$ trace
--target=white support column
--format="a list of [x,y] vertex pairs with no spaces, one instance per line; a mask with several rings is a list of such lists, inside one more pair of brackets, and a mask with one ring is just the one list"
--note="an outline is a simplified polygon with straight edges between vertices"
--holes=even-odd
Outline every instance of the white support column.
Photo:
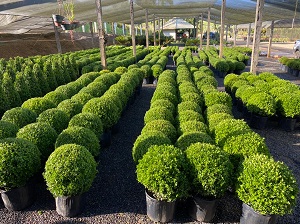
[[114,24],[116,23],[112,22],[111,24],[111,28],[113,41],[113,45],[115,45],[115,29]]
[[156,26],[155,21],[155,15],[153,15],[153,34],[154,42],[154,46],[156,46],[156,29],[155,31],[156,28],[155,24]]
[[158,18],[158,45],[160,46],[161,39],[159,38],[161,38],[160,35],[160,18]]
[[201,17],[200,30],[200,47],[199,45],[200,49],[201,51],[203,47],[203,45],[202,47],[203,43],[203,13],[201,13]]
[[259,53],[259,49],[260,41],[262,26],[263,11],[264,5],[264,0],[257,0],[256,12],[255,21],[254,35],[253,42],[252,52],[251,63],[250,72],[256,74],[257,70],[258,61]]
[[132,52],[134,57],[136,58],[136,44],[135,37],[134,22],[134,13],[133,0],[130,0],[130,9],[131,25],[131,29],[132,45]]
[[107,24],[108,23],[104,22],[104,30],[107,35]]
[[207,39],[206,49],[210,48],[209,47],[210,41],[210,13],[211,9],[209,7],[208,12],[207,27],[207,37],[206,41]]
[[145,10],[146,24],[146,28],[145,32],[146,38],[146,47],[148,50],[149,46],[149,31],[148,16],[148,9]]
[[100,48],[101,64],[103,68],[103,69],[107,69],[107,64],[105,48],[104,31],[102,25],[102,11],[101,0],[96,0],[97,14],[98,24],[99,42]]
[[233,30],[234,28],[234,48],[236,46],[237,32],[238,32],[237,29],[237,25],[234,25]]
[[114,33],[117,34],[117,23],[114,23]]
[[85,33],[85,25],[82,25],[82,32]]
[[220,37],[220,41],[219,54],[219,58],[222,58],[223,56],[224,39],[224,32],[225,16],[226,4],[226,0],[222,0],[221,15],[221,22]]
[[142,26],[142,24],[140,24],[140,35],[143,35]]
[[271,22],[270,31],[269,42],[267,56],[268,58],[271,57],[272,40],[273,39],[274,27],[274,21]]
[[122,27],[123,35],[125,35],[125,24],[122,24]]
[[89,23],[91,36],[92,42],[92,46],[94,49],[94,33],[93,22],[91,22]]
[[248,31],[247,40],[247,45],[245,46],[249,47],[251,41],[250,37],[251,39],[251,23],[249,23]]

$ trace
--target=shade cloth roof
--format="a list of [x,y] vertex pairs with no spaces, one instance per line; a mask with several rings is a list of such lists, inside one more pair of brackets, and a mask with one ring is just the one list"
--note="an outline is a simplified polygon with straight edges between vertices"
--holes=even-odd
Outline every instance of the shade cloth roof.
[[178,18],[174,18],[170,20],[165,23],[163,27],[163,30],[167,30],[184,29],[191,29],[195,27],[191,24],[182,19]]
[[[53,32],[53,28],[51,22],[51,15],[58,13],[58,5],[57,0],[0,0],[0,33],[34,33]],[[145,21],[145,9],[148,9],[150,15],[154,15],[160,18],[169,18],[178,17],[182,18],[197,17],[203,12],[206,19],[208,9],[211,9],[211,20],[219,23],[222,0],[134,0],[134,7],[135,23],[141,23]],[[227,0],[226,5],[226,10],[225,23],[230,25],[248,23],[253,22],[255,17],[256,0]],[[295,12],[296,0],[265,0],[265,4],[263,20],[266,21],[286,19],[293,19]],[[108,22],[113,22],[130,23],[129,4],[129,0],[102,0],[103,21]],[[95,0],[74,0],[75,4],[75,18],[82,22],[96,21],[96,11]],[[299,18],[300,8],[299,6],[296,11],[296,17]]]

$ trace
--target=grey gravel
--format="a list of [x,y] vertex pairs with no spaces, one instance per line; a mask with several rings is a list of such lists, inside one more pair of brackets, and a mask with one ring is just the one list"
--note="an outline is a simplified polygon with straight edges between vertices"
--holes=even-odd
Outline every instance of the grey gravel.
[[[149,108],[152,95],[155,87],[151,85],[144,85],[140,94],[135,101],[124,114],[120,120],[120,129],[118,133],[113,135],[112,144],[109,148],[102,149],[99,161],[98,174],[91,188],[85,195],[85,206],[82,213],[78,217],[70,218],[66,218],[58,215],[55,210],[55,202],[53,197],[47,189],[45,183],[41,182],[36,185],[36,201],[32,206],[23,211],[10,212],[4,206],[0,201],[0,224],[66,224],[70,223],[83,224],[90,224],[99,223],[103,224],[120,223],[136,224],[153,223],[146,215],[146,209],[144,187],[136,181],[135,166],[132,159],[131,154],[132,145],[139,134],[143,126],[143,118],[145,113]],[[286,132],[279,129],[276,122],[270,121],[266,130],[254,130],[265,138],[273,156],[277,160],[282,161],[290,167],[300,184],[300,128],[299,121],[295,132]],[[239,219],[241,215],[242,203],[233,193],[228,192],[218,203],[216,216],[211,223],[223,223],[234,224],[239,223]],[[194,221],[187,215],[185,203],[181,201],[177,203],[177,210],[176,215],[172,223],[200,223]],[[279,218],[278,224],[300,224],[300,201],[299,199],[292,215],[287,215]],[[234,110],[235,118],[241,118],[242,114]],[[218,80],[221,91],[222,89],[222,80]]]

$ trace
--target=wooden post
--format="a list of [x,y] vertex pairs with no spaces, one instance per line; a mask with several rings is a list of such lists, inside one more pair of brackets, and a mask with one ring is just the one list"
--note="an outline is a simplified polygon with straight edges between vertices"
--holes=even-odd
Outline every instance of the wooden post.
[[114,24],[116,23],[112,22],[111,26],[112,30],[113,40],[113,45],[115,45],[115,33]]
[[247,40],[247,45],[245,46],[249,47],[251,41],[250,37],[251,39],[251,23],[249,23],[248,31]]
[[102,9],[101,0],[96,0],[97,13],[98,25],[99,40],[100,50],[101,64],[103,69],[107,69],[107,64],[105,48],[104,32],[102,22]]
[[225,39],[227,43],[228,40],[228,33],[229,25],[226,25],[226,30]]
[[208,8],[208,13],[207,28],[207,37],[206,41],[207,39],[206,49],[210,48],[209,47],[210,42],[209,44],[210,41],[210,10],[212,9]]
[[53,18],[52,19],[54,28],[55,34],[56,43],[58,52],[60,55],[62,52],[61,43],[60,42],[59,33],[57,27],[55,26]]
[[158,18],[158,44],[160,47],[160,41],[161,43],[160,37],[161,39],[160,34],[160,18]]
[[93,22],[89,22],[91,36],[92,42],[92,46],[94,49],[94,35],[93,26]]
[[134,22],[134,15],[133,0],[130,0],[130,9],[131,25],[131,31],[132,41],[133,55],[135,58],[136,60],[136,44],[135,37]]
[[154,46],[156,46],[156,29],[155,31],[156,27],[155,20],[155,15],[153,15],[153,32]]
[[146,24],[146,28],[145,32],[146,38],[146,47],[148,50],[149,46],[149,31],[148,16],[148,9],[145,10]]
[[199,45],[200,49],[201,51],[203,47],[203,45],[202,47],[203,43],[203,13],[201,13],[201,17],[200,30],[200,47]]
[[259,54],[260,36],[261,38],[262,22],[263,12],[264,4],[264,0],[257,0],[256,12],[255,21],[255,25],[253,42],[252,51],[251,63],[250,72],[256,74],[257,70],[258,60]]
[[268,58],[271,57],[271,52],[272,42],[274,30],[274,19],[271,23],[270,30],[269,42],[267,56]]
[[237,25],[234,25],[233,30],[234,28],[234,48],[236,46],[237,32]]
[[223,56],[224,39],[224,30],[225,16],[226,4],[226,0],[222,0],[221,15],[221,22],[220,37],[220,41],[219,54],[219,58],[222,58]]

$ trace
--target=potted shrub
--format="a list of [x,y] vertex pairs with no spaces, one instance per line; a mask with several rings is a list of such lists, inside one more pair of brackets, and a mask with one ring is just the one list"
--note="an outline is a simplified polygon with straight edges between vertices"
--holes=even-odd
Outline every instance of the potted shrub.
[[52,102],[44,98],[40,97],[33,97],[35,98],[31,98],[25,101],[21,106],[23,108],[29,109],[36,113],[38,115],[44,111],[48,109],[56,107],[56,105]]
[[38,116],[37,121],[38,122],[46,123],[50,125],[51,127],[55,129],[58,134],[62,132],[68,125],[70,119],[67,113],[63,111],[56,108],[52,108],[43,112]]
[[216,207],[216,200],[220,199],[224,195],[231,183],[233,170],[233,167],[229,159],[228,154],[215,145],[204,143],[195,143],[188,147],[185,152],[189,163],[189,167],[191,182],[191,187],[192,203],[189,212],[192,217],[198,221],[205,222],[209,222],[214,218]]
[[67,99],[58,104],[57,109],[62,111],[66,113],[69,117],[70,119],[77,114],[81,112],[83,105],[77,101],[75,101],[71,99]]
[[169,91],[165,90],[156,90],[153,95],[151,99],[151,104],[155,101],[159,99],[159,100],[162,99],[166,99],[170,101],[175,105],[179,104],[178,103],[178,100],[177,95],[174,94]]
[[69,127],[61,132],[58,136],[55,143],[55,148],[57,148],[62,145],[67,144],[75,144],[84,146],[94,157],[98,156],[100,152],[100,146],[99,141],[95,133],[91,130],[87,128],[76,126],[71,126],[73,127]]
[[196,112],[200,114],[202,114],[202,110],[200,106],[195,102],[191,101],[185,101],[178,104],[177,109],[178,113],[180,113],[187,110],[191,110]]
[[218,104],[223,104],[227,106],[231,109],[232,109],[232,99],[228,93],[224,92],[213,92],[206,94],[204,97],[204,99],[206,107],[213,106],[211,105]]
[[36,123],[32,123],[27,125],[20,129],[17,133],[17,138],[20,138],[25,139],[35,144],[38,148],[41,154],[41,160],[42,164],[44,164],[48,158],[50,154],[54,151],[54,146],[58,135],[56,131],[49,124],[45,123],[38,122]]
[[41,166],[40,157],[40,153],[36,145],[27,140],[15,138],[6,138],[0,140],[0,186],[1,196],[3,201],[6,208],[10,210],[22,210],[32,204],[34,200],[34,186],[31,186],[30,179],[39,170]]
[[208,117],[209,117],[213,114],[218,113],[224,113],[231,114],[232,116],[232,111],[230,107],[227,106],[229,105],[221,104],[214,104],[208,107],[207,108],[205,112],[205,116]]
[[239,61],[235,62],[235,68],[234,73],[237,74],[241,74],[241,73],[245,68],[245,64],[242,62],[237,62]]
[[64,92],[58,91],[52,91],[48,93],[42,98],[44,98],[52,102],[57,106],[58,104],[64,100],[68,99],[68,97]]
[[180,112],[176,118],[177,124],[179,127],[180,123],[193,120],[202,122],[206,122],[205,121],[202,115],[202,114],[199,113],[195,111],[191,110],[187,110]]
[[161,107],[165,107],[170,111],[171,111],[174,116],[176,112],[176,108],[174,104],[170,101],[166,99],[158,99],[151,103],[150,108]]
[[222,78],[224,78],[229,70],[229,66],[225,60],[218,60],[215,66],[217,71],[218,71],[218,76]]
[[154,120],[167,120],[174,124],[174,118],[172,112],[167,109],[168,108],[162,107],[157,107],[159,106],[152,108],[151,108],[145,113],[144,120],[144,124],[146,124]]
[[82,209],[82,197],[83,193],[89,190],[96,175],[97,171],[97,164],[90,152],[83,146],[72,144],[65,144],[55,149],[48,159],[45,166],[45,170],[43,174],[49,191],[50,191],[55,198],[56,204],[56,210],[61,216],[72,217],[78,215]]
[[282,95],[278,97],[278,110],[280,117],[279,124],[281,128],[287,131],[292,131],[294,130],[297,119],[300,115],[300,91],[294,91],[296,92],[282,94]]
[[160,131],[166,135],[171,141],[173,143],[176,141],[177,137],[177,132],[175,128],[172,124],[172,123],[166,120],[154,120],[154,121],[147,123],[143,128],[141,134],[143,134],[149,132],[156,131]]
[[103,133],[103,125],[101,120],[100,117],[94,114],[90,113],[80,113],[74,116],[73,116],[69,122],[69,127],[76,126],[87,128],[91,130],[95,133],[99,140],[100,140]]
[[190,101],[196,102],[202,109],[204,105],[204,101],[203,96],[198,93],[185,93],[187,94],[180,95],[180,100],[181,102]]
[[221,121],[228,119],[232,119],[234,118],[233,115],[229,114],[230,113],[226,113],[222,112],[224,113],[217,113],[213,114],[208,117],[207,116],[207,121],[209,129],[210,134],[213,136],[214,136],[215,128]]
[[138,161],[141,159],[151,146],[156,145],[172,145],[172,144],[169,138],[164,134],[160,131],[149,131],[149,132],[139,135],[135,141],[132,150],[132,156],[135,163],[138,164]]
[[263,92],[258,92],[260,93],[256,93],[249,98],[247,102],[246,106],[249,112],[251,112],[250,126],[254,128],[260,129],[264,129],[267,125],[268,117],[270,117],[274,115],[276,111],[276,102],[273,96],[267,93]]
[[83,92],[79,92],[81,93],[78,93],[71,97],[71,100],[75,101],[83,105],[85,105],[90,99],[94,98],[91,94]]
[[215,141],[218,146],[223,147],[228,138],[234,136],[252,131],[251,129],[245,121],[241,119],[227,119],[222,121],[217,125],[215,127],[215,133],[214,131],[215,137]]
[[184,133],[176,140],[175,146],[181,149],[181,150],[185,150],[191,145],[194,143],[200,142],[201,143],[209,143],[213,144],[214,142],[212,138],[206,133],[205,132],[201,132],[195,131],[196,132],[189,131]]
[[239,168],[239,174],[236,189],[237,194],[239,198],[243,203],[243,213],[240,220],[241,224],[271,223],[275,223],[278,216],[280,216],[291,213],[293,208],[296,204],[296,200],[299,189],[295,178],[290,170],[283,162],[277,161],[277,162],[272,158],[262,154],[255,154],[245,158],[245,159]]
[[193,120],[189,121],[183,122],[179,125],[177,132],[178,130],[178,136],[180,136],[185,133],[188,132],[199,132],[208,133],[208,129],[207,125],[204,122]]
[[186,172],[187,174],[187,160],[182,150],[170,145],[162,145],[158,146],[156,145],[149,148],[147,153],[139,161],[136,172],[138,182],[145,186],[146,190],[147,216],[152,220],[158,222],[167,222],[173,219],[175,203],[176,199],[187,197],[190,187]]
[[6,121],[14,124],[21,128],[27,124],[35,122],[37,116],[36,113],[29,109],[24,108],[20,107],[16,107],[6,111],[3,115],[1,119],[2,121]]
[[161,65],[160,64],[156,64],[151,67],[152,73],[155,79],[158,80],[158,79],[160,75],[163,71],[163,69]]
[[18,132],[19,128],[19,127],[12,123],[7,121],[0,120],[0,139],[2,139],[12,137],[16,137],[16,133]]

